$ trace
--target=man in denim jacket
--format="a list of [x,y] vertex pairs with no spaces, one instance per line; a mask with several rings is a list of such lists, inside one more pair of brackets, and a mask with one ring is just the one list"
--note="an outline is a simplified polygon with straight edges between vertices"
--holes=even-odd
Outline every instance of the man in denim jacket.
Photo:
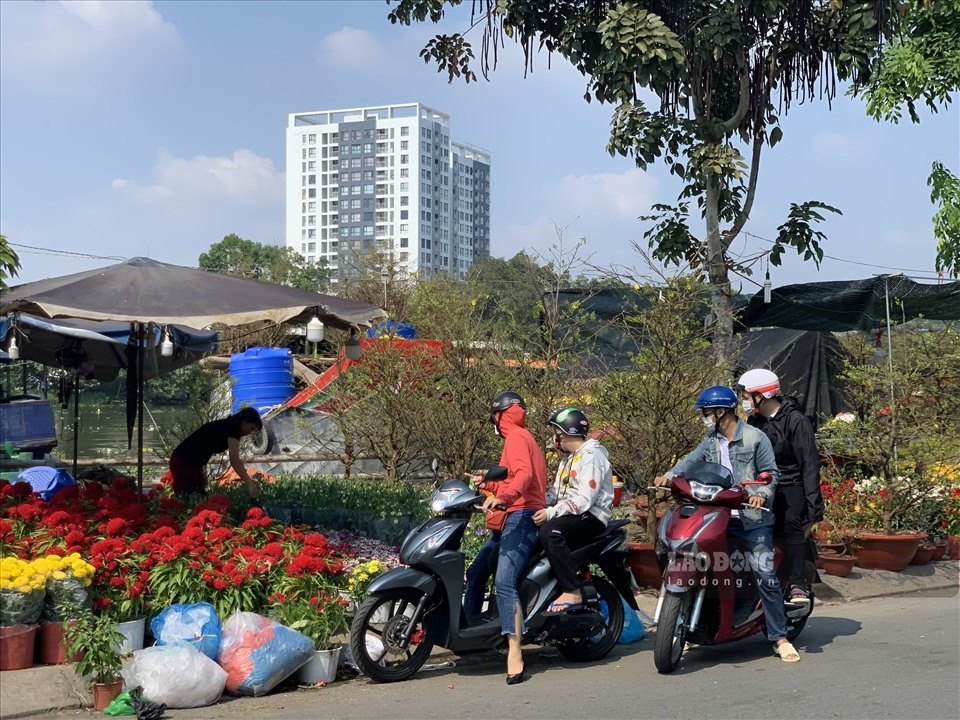
[[766,434],[739,420],[736,411],[739,399],[732,389],[715,385],[702,392],[695,405],[709,431],[699,445],[665,474],[654,479],[657,486],[666,486],[675,475],[684,474],[696,463],[705,461],[721,464],[732,472],[735,482],[739,484],[746,480],[754,480],[763,472],[769,472],[773,480],[767,485],[750,487],[747,508],[733,512],[728,528],[728,536],[737,538],[749,552],[750,565],[760,592],[768,639],[774,643],[774,651],[784,662],[797,662],[801,659],[795,648],[787,639],[787,628],[782,592],[774,569],[772,531],[775,516],[769,511],[779,475],[772,446]]

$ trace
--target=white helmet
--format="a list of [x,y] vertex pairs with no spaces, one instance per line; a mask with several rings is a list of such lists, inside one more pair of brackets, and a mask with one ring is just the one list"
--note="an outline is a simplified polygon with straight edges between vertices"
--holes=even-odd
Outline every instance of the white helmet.
[[768,399],[779,395],[780,383],[776,374],[769,370],[765,369],[753,369],[744,373],[739,379],[738,384],[743,387],[746,392],[759,394]]

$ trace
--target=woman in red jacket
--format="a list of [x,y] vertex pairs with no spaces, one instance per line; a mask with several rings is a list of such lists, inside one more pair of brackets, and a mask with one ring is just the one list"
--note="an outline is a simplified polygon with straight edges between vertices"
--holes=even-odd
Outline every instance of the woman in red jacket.
[[538,530],[532,519],[535,512],[545,507],[545,496],[547,481],[547,468],[544,455],[533,436],[525,426],[526,412],[522,397],[514,392],[503,392],[495,398],[492,405],[491,419],[498,435],[505,440],[500,462],[508,471],[507,479],[500,481],[484,481],[483,476],[476,475],[470,476],[477,486],[490,493],[484,503],[484,511],[491,512],[499,505],[505,506],[507,515],[501,535],[495,581],[497,601],[502,631],[508,639],[507,671],[506,682],[512,685],[526,680],[520,642],[523,634],[522,612],[518,597],[518,583],[519,577],[536,543]]

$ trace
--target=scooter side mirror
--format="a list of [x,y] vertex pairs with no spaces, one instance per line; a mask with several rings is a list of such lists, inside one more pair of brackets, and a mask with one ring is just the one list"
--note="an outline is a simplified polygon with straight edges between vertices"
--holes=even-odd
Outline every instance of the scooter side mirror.
[[769,485],[773,481],[773,477],[771,473],[764,471],[759,474],[756,480],[746,480],[739,484],[743,486],[760,485]]
[[491,465],[486,472],[484,478],[485,481],[497,481],[506,479],[508,476],[508,471],[507,467],[498,465]]

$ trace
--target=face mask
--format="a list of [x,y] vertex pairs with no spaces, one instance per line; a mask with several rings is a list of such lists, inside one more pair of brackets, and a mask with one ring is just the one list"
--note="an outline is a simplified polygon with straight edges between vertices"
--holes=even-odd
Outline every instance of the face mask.
[[712,415],[704,416],[703,415],[702,420],[706,428],[713,428],[715,425],[715,421]]
[[742,401],[742,407],[744,411],[748,412],[754,412],[755,408],[752,400],[747,399]]

